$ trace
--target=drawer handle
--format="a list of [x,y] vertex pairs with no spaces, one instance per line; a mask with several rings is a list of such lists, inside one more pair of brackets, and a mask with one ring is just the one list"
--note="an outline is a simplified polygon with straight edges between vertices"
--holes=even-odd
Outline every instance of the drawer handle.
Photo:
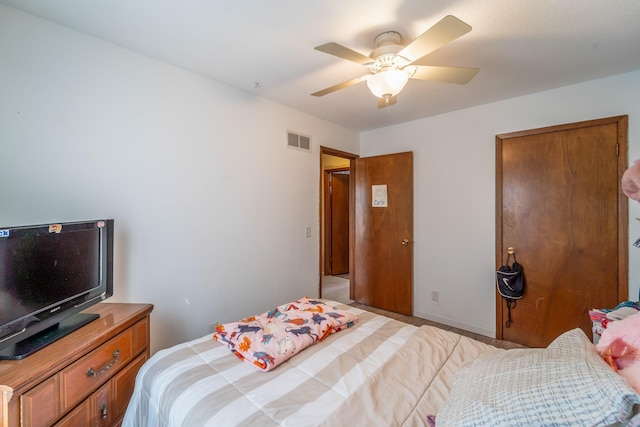
[[103,402],[100,407],[100,410],[102,419],[107,419],[108,417],[107,404]]
[[86,373],[87,378],[88,377],[97,377],[99,376],[112,367],[118,362],[119,353],[119,349],[116,349],[113,354],[113,360],[110,362],[97,372],[95,371],[93,367],[89,368],[89,369]]

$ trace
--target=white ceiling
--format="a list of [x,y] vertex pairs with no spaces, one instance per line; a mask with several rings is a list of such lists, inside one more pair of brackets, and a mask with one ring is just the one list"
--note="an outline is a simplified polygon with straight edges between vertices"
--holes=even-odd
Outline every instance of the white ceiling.
[[[243,90],[356,130],[368,130],[583,81],[640,69],[640,0],[234,0],[54,0],[0,0],[0,2],[73,28]],[[333,41],[367,55],[372,51],[374,37],[382,31],[398,30],[409,42],[450,13],[472,26],[472,31],[427,56],[429,65],[471,66],[480,68],[480,72],[466,85],[411,80],[398,96],[398,104],[378,110],[376,99],[362,83],[319,98],[310,96],[312,92],[364,74],[363,66],[313,50],[314,46]]]

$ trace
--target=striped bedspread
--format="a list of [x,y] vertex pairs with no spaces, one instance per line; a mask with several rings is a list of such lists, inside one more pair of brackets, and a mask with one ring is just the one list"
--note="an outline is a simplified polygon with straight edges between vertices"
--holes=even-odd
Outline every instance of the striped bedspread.
[[139,371],[134,392],[125,416],[123,427],[199,426],[334,426],[341,425],[360,426],[427,426],[427,415],[436,414],[448,396],[455,371],[465,362],[487,352],[503,351],[480,342],[440,329],[427,326],[418,327],[352,307],[329,301],[328,303],[358,316],[359,320],[355,326],[329,337],[322,342],[308,348],[270,372],[262,372],[232,355],[227,347],[213,340],[210,335],[157,352]]

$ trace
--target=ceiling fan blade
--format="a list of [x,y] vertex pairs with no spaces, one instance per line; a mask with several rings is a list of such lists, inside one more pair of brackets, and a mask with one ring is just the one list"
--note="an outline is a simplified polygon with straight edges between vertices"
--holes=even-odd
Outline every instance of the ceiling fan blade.
[[400,51],[398,55],[403,57],[413,62],[423,57],[450,42],[472,30],[472,27],[459,19],[451,15],[447,15],[441,20],[430,28]]
[[361,54],[357,52],[334,42],[330,42],[316,47],[313,49],[344,59],[363,65],[371,64],[374,61],[369,57]]
[[479,70],[478,68],[464,67],[430,66],[417,66],[414,75],[409,77],[413,79],[435,81],[459,84],[466,84],[477,74]]
[[395,96],[390,96],[392,97],[384,98],[378,98],[378,109],[388,107],[397,103],[397,97]]
[[370,75],[369,74],[359,77],[343,82],[313,93],[310,95],[320,97],[336,91],[353,85],[359,83],[368,79]]

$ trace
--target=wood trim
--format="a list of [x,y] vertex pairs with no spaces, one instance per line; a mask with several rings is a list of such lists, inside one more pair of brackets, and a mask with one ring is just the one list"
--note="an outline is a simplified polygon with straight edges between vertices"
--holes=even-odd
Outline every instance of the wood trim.
[[502,140],[531,135],[535,135],[553,132],[558,132],[568,130],[593,126],[599,126],[611,123],[617,123],[621,121],[627,121],[628,117],[627,115],[623,115],[619,116],[615,116],[607,118],[597,119],[551,126],[526,130],[504,133],[496,135],[496,138],[500,138]]
[[[323,205],[322,201],[323,193],[324,178],[323,167],[323,156],[325,148],[320,145],[318,160],[319,169],[318,208],[318,229],[321,233],[323,229]],[[322,291],[323,263],[323,237],[321,234],[318,240],[319,255],[318,258],[318,294],[319,298],[323,298]]]
[[[330,252],[328,242],[330,239],[330,228],[329,224],[331,220],[330,217],[331,208],[329,202],[330,193],[328,189],[330,184],[330,171],[324,169],[323,174],[322,188],[321,190],[324,197],[324,211],[321,217],[321,225],[320,229],[322,230],[324,225],[323,241],[320,246],[323,253],[321,257],[321,267],[320,276],[322,277],[328,274],[330,269],[329,254]],[[322,225],[322,220],[324,217],[324,222]],[[322,199],[321,204],[322,206]]]
[[320,154],[323,155],[328,155],[345,158],[348,159],[355,159],[360,157],[359,155],[339,150],[323,146],[320,147],[321,151]]
[[619,250],[618,259],[618,294],[621,302],[629,299],[628,270],[628,251],[629,247],[628,226],[628,199],[621,189],[621,179],[628,166],[628,116],[625,115],[616,117],[618,126],[618,221],[618,252]]
[[[497,271],[501,264],[502,252],[503,251],[502,244],[502,225],[503,221],[502,214],[502,196],[503,192],[502,187],[502,143],[503,137],[500,135],[496,135],[495,140],[496,149],[495,154],[495,196],[495,266],[494,271]],[[493,286],[495,297],[495,318],[496,322],[495,331],[495,339],[502,339],[503,335],[502,326],[504,322],[502,306],[502,296],[495,290],[496,283],[494,282]],[[494,278],[495,281],[495,273]]]
[[8,419],[8,404],[13,394],[13,389],[10,387],[4,385],[0,385],[0,426],[9,426]]
[[[500,266],[506,249],[502,247],[502,167],[501,160],[502,144],[504,140],[532,135],[610,124],[617,124],[618,130],[618,243],[618,298],[620,302],[628,299],[628,248],[629,244],[628,237],[628,198],[622,193],[620,182],[623,174],[628,166],[628,115],[610,117],[520,131],[500,134],[496,135],[495,170],[496,189],[495,226],[495,265],[496,271]],[[494,287],[495,296],[496,330],[496,339],[503,339],[502,326],[504,322],[501,296]]]
[[356,280],[354,272],[355,272],[355,226],[356,222],[355,220],[356,184],[355,180],[356,166],[356,158],[350,160],[350,176],[351,178],[349,190],[349,241],[349,297],[351,300],[355,300],[355,284]]

